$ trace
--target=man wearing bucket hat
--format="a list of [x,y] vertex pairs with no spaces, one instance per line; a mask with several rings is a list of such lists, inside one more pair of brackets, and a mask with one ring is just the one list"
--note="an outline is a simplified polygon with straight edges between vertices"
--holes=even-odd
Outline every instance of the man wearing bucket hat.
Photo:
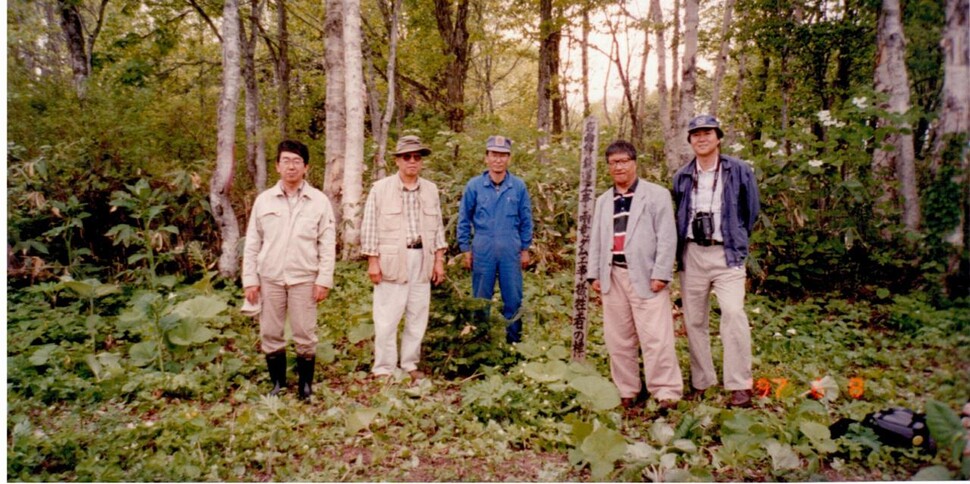
[[522,324],[520,312],[523,290],[522,270],[531,262],[529,250],[533,236],[533,225],[530,199],[525,183],[508,171],[512,142],[504,136],[490,136],[486,141],[485,160],[487,170],[467,183],[460,205],[457,232],[459,248],[464,254],[464,268],[472,270],[472,285],[474,297],[491,301],[497,276],[503,303],[502,314],[508,323],[506,330],[506,341],[511,344],[521,341]]
[[335,222],[330,202],[324,194],[304,181],[309,160],[308,147],[297,141],[286,140],[279,143],[276,167],[281,177],[277,185],[260,193],[253,206],[247,228],[244,251],[242,280],[247,304],[251,311],[259,315],[260,347],[265,355],[270,376],[274,387],[269,395],[277,395],[286,385],[286,342],[283,325],[289,320],[297,352],[298,394],[300,399],[310,399],[315,363],[316,345],[317,304],[326,299],[332,286],[335,260]]
[[752,372],[751,340],[749,323],[744,308],[746,270],[745,265],[750,237],[760,208],[757,182],[753,170],[741,160],[720,153],[720,145],[723,134],[717,119],[710,115],[701,115],[692,119],[688,126],[688,140],[696,157],[675,174],[673,188],[676,205],[678,244],[677,258],[681,273],[681,290],[690,355],[691,383],[694,396],[718,383],[712,359],[709,331],[710,293],[715,292],[720,308],[720,333],[723,346],[723,376],[725,389],[731,392],[729,406],[744,407],[751,405]]
[[398,368],[397,332],[402,316],[405,322],[400,348],[400,366],[414,381],[424,376],[417,366],[420,359],[420,348],[429,318],[430,284],[443,282],[445,275],[443,258],[446,245],[438,189],[434,183],[420,177],[423,161],[431,152],[416,135],[400,137],[393,153],[399,172],[374,183],[366,201],[362,226],[362,253],[368,257],[368,276],[374,285],[373,302],[373,316],[375,327],[374,362],[372,373],[379,376],[390,375]]

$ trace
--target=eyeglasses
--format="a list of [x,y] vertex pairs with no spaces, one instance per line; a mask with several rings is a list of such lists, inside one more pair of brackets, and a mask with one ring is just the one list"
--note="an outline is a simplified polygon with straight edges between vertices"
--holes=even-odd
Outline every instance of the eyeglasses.
[[412,159],[415,161],[422,161],[422,155],[418,153],[407,153],[399,155],[398,155],[402,160],[407,161],[411,161]]
[[304,161],[301,159],[281,159],[280,161],[279,159],[279,164],[285,166],[290,166],[303,165]]
[[634,162],[634,160],[630,158],[625,158],[627,159],[620,159],[608,160],[608,164],[611,166],[615,166],[627,164]]

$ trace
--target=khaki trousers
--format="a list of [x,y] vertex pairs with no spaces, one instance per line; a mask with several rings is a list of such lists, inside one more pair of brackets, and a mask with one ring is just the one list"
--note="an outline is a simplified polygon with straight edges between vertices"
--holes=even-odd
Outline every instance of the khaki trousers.
[[723,370],[724,386],[728,391],[752,389],[752,356],[750,327],[744,308],[746,270],[742,267],[727,268],[723,245],[701,246],[689,241],[684,254],[684,270],[681,274],[681,288],[686,331],[689,345],[691,381],[693,387],[702,390],[718,383],[712,357],[709,329],[710,303],[710,294],[713,289],[721,311],[720,322],[720,337],[723,347]]
[[419,283],[422,268],[423,254],[422,249],[408,249],[407,253],[408,273],[408,282],[402,284],[382,282],[374,287],[373,302],[373,316],[375,327],[375,342],[374,347],[375,359],[372,373],[376,375],[389,375],[398,367],[397,332],[402,315],[405,319],[404,329],[401,340],[400,368],[405,371],[416,370],[420,357],[421,343],[428,324],[430,300],[430,282]]
[[652,396],[658,400],[679,400],[683,393],[682,376],[676,354],[672,313],[669,289],[665,288],[650,299],[639,298],[631,285],[628,270],[614,266],[611,271],[611,289],[602,295],[604,313],[604,338],[610,357],[611,376],[622,398],[634,398],[640,391],[639,357],[642,351],[644,373],[647,387]]
[[267,354],[286,349],[284,326],[288,315],[297,354],[303,356],[312,356],[316,354],[316,347],[318,340],[316,333],[317,305],[313,297],[313,282],[309,282],[290,286],[261,281],[260,287],[262,310],[260,314],[260,334],[262,351]]

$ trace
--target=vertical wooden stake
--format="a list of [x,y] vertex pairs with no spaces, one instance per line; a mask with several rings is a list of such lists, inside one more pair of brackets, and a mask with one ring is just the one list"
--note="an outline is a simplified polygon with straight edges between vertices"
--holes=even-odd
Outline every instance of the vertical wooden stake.
[[581,173],[580,178],[577,233],[577,252],[574,291],[573,335],[572,358],[576,361],[584,361],[586,353],[586,338],[588,330],[588,286],[586,279],[588,263],[591,225],[595,201],[596,169],[596,161],[598,142],[598,129],[596,119],[592,116],[585,118],[580,163]]

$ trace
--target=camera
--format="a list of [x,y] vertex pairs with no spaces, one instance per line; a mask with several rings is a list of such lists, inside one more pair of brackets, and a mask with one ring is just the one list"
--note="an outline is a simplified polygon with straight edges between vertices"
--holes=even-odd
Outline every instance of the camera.
[[713,216],[711,212],[697,212],[694,217],[692,224],[693,237],[696,242],[708,242],[712,240],[714,231]]

